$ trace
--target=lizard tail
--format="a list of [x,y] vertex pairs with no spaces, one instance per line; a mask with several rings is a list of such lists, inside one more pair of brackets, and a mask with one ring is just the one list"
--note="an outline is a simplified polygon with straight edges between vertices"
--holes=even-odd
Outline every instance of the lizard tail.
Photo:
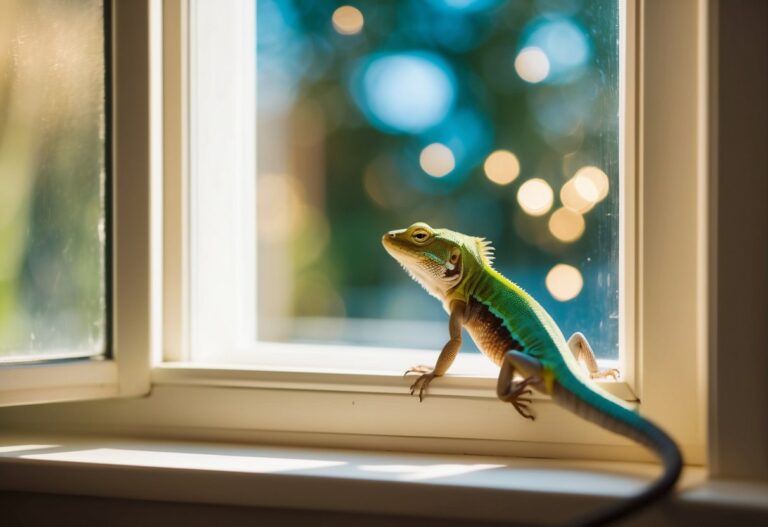
[[577,380],[580,386],[569,389],[562,386],[556,387],[552,395],[555,402],[570,409],[578,415],[604,428],[634,440],[655,453],[663,463],[664,468],[662,474],[642,492],[619,503],[596,511],[579,519],[571,527],[597,527],[622,518],[642,508],[663,497],[673,489],[681,473],[683,461],[680,451],[676,443],[667,433],[650,421],[642,417],[634,411],[599,394]]

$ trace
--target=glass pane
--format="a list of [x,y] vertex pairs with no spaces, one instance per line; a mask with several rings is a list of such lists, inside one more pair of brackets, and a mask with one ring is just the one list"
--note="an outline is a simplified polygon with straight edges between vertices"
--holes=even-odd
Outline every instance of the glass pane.
[[553,316],[567,337],[576,330],[586,334],[600,358],[618,358],[618,179],[619,7],[617,0],[541,0],[518,2],[493,0],[363,1],[348,7],[313,1],[265,0],[257,3],[258,155],[258,335],[263,340],[355,343],[440,349],[446,339],[446,316],[440,304],[420,289],[380,247],[382,233],[420,221],[493,240],[497,270],[530,292]]
[[0,361],[99,355],[105,350],[105,220],[104,203],[105,181],[104,39],[102,2],[97,0],[3,0],[0,21]]

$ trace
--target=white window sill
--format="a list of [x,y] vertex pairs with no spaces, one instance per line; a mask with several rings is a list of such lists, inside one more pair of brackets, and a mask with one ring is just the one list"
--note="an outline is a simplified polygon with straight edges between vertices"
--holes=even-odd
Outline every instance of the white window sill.
[[[408,393],[408,388],[416,378],[415,374],[407,377],[401,372],[366,370],[361,369],[340,371],[284,366],[273,367],[261,365],[252,368],[246,365],[184,363],[168,363],[154,368],[151,373],[153,385],[158,386],[166,385],[259,388],[282,390],[307,390],[333,392],[373,393],[402,395]],[[458,371],[440,379],[429,387],[428,396],[444,396],[473,397],[496,401],[496,386],[498,371],[492,376],[482,376],[474,373]],[[636,402],[637,398],[626,383],[614,381],[597,381],[602,389],[628,402]],[[532,397],[537,400],[549,399],[548,397],[535,392]]]
[[[205,360],[166,362],[155,365],[152,371],[152,382],[156,385],[175,385],[230,386],[268,388],[403,394],[416,376],[404,379],[403,374],[409,368],[417,364],[433,365],[437,359],[441,345],[431,350],[391,348],[366,346],[261,342],[254,348],[232,352],[211,354],[215,360]],[[429,393],[435,395],[450,395],[496,399],[495,388],[499,368],[481,353],[460,353],[452,365],[448,375],[430,386]],[[634,402],[638,399],[627,382],[605,380],[598,382],[603,389],[624,400]],[[599,360],[602,368],[620,368],[619,360]]]
[[[167,441],[98,437],[15,435],[0,439],[0,489],[7,490],[165,501],[475,520],[506,521],[512,518],[521,523],[556,524],[593,507],[632,495],[659,471],[657,466],[638,463],[597,462],[317,449],[216,443]],[[685,470],[676,498],[651,512],[660,519],[692,515],[730,514],[735,509],[768,520],[768,485],[706,481],[704,468],[691,467]]]

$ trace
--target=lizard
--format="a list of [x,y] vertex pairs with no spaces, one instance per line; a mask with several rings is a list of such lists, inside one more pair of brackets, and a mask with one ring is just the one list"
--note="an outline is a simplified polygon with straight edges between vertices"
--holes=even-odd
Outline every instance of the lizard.
[[[419,375],[410,388],[411,395],[417,393],[421,402],[430,383],[447,372],[461,348],[464,327],[481,351],[500,367],[496,390],[498,399],[511,404],[525,419],[535,420],[535,414],[530,410],[532,390],[548,395],[558,405],[595,424],[636,441],[656,454],[665,466],[662,475],[638,494],[581,520],[577,525],[588,526],[602,525],[627,515],[664,496],[673,489],[682,468],[682,456],[676,443],[664,430],[642,416],[629,404],[601,389],[592,379],[617,375],[616,370],[600,371],[589,343],[581,333],[576,333],[567,341],[553,319],[537,301],[520,287],[500,274],[493,266],[493,245],[483,238],[465,235],[448,229],[433,228],[420,221],[405,229],[388,231],[382,238],[384,248],[429,294],[440,300],[449,317],[449,339],[442,349],[434,366],[418,365],[405,372]],[[580,369],[579,360],[583,360],[589,368],[589,377]]]

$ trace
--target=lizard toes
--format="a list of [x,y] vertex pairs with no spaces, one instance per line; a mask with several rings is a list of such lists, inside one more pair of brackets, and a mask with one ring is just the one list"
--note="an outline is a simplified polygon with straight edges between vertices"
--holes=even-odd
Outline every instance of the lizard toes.
[[517,398],[511,402],[513,406],[517,411],[520,415],[527,419],[535,420],[535,416],[529,411],[528,404],[530,404],[530,400]]
[[428,366],[423,365],[419,365],[410,368],[405,371],[404,376],[406,376],[413,373],[420,374],[426,374],[431,372],[432,368]]

